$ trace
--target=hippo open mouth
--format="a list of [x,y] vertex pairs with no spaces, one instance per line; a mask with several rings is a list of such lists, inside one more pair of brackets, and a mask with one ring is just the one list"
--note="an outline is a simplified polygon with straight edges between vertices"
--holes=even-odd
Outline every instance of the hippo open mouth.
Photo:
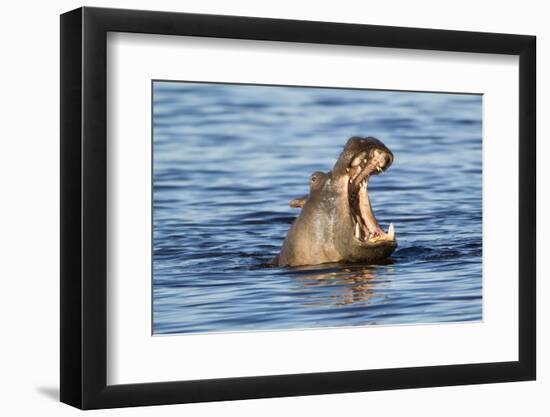
[[347,142],[331,171],[327,172],[316,171],[310,177],[310,191],[308,195],[290,201],[291,207],[301,208],[301,213],[289,229],[279,255],[272,261],[275,265],[286,266],[310,265],[331,262],[362,262],[373,263],[381,261],[391,255],[397,246],[393,224],[391,223],[386,233],[379,225],[373,212],[368,193],[368,183],[371,176],[379,174],[387,170],[394,160],[392,152],[378,139],[371,137],[352,137]]
[[373,212],[368,193],[368,184],[370,177],[384,172],[393,163],[393,155],[379,149],[373,149],[368,152],[364,151],[360,152],[354,156],[346,170],[349,177],[348,186],[348,198],[350,213],[354,225],[353,227],[354,237],[360,241],[366,243],[373,243],[385,240],[394,241],[394,228],[392,223],[386,233],[379,225]]

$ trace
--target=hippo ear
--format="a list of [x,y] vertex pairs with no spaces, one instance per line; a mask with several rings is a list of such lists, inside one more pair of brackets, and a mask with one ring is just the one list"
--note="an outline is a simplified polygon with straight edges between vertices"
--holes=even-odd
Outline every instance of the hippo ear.
[[289,204],[291,208],[302,208],[306,202],[309,196],[310,195],[308,195],[303,196],[303,197],[291,200]]

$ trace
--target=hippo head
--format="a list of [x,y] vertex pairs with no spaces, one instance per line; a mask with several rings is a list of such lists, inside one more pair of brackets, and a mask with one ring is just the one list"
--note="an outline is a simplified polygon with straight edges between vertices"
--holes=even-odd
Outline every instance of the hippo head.
[[309,195],[291,201],[291,207],[302,207],[300,215],[290,228],[280,253],[274,262],[280,266],[309,265],[330,262],[377,262],[389,256],[397,246],[394,234],[394,228],[391,223],[387,232],[380,227],[373,213],[368,194],[368,183],[371,176],[380,174],[390,167],[394,159],[392,152],[379,140],[371,137],[364,138],[352,137],[347,142],[332,170],[327,173],[316,172],[310,176],[310,191]]

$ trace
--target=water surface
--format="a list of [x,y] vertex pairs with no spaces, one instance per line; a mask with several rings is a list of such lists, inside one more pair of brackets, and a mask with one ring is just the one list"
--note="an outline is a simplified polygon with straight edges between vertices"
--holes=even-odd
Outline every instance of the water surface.
[[[153,82],[153,332],[157,334],[273,330],[305,328],[471,321],[482,319],[482,96],[475,95],[169,82]],[[399,248],[383,265],[329,264],[298,268],[274,268],[265,266],[278,253],[289,226],[299,211],[288,206],[290,200],[308,193],[310,173],[330,170],[348,138],[355,135],[378,137],[394,152],[395,162],[385,174],[371,179],[368,192],[378,221],[385,230],[391,220],[395,226]]]

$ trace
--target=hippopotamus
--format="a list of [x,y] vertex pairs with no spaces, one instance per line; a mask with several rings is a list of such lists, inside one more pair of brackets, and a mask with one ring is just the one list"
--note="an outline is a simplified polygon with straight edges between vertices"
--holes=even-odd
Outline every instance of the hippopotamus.
[[352,137],[347,142],[331,171],[326,173],[318,171],[313,173],[310,178],[310,191],[308,195],[290,201],[291,207],[300,208],[301,212],[289,229],[280,252],[272,262],[277,266],[296,266],[338,262],[355,262],[374,263],[389,257],[397,247],[393,223],[389,225],[387,232],[382,229],[374,216],[368,194],[368,183],[371,176],[380,174],[388,169],[394,161],[394,155],[381,141],[373,137]]

